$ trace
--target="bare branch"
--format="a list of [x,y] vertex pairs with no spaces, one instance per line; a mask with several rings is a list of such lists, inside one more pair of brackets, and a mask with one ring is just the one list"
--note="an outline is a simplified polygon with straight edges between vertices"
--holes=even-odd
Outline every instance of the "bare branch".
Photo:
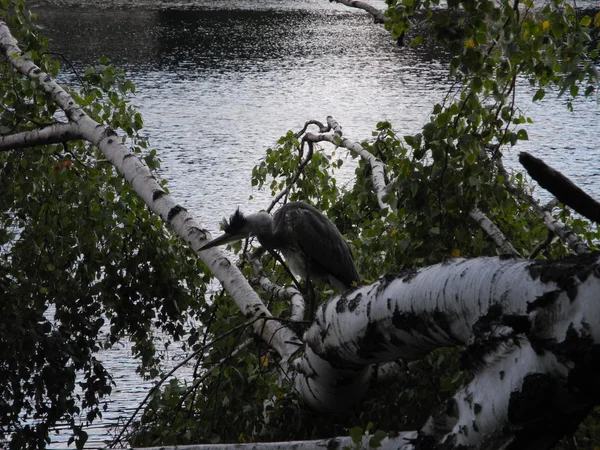
[[355,0],[329,0],[331,1],[342,4],[346,6],[354,8],[361,9],[372,15],[374,19],[375,23],[384,23],[390,20],[385,15],[385,10],[380,10],[373,6],[363,1]]
[[480,210],[476,206],[469,212],[469,216],[475,220],[494,242],[499,249],[501,255],[512,255],[520,257],[521,256],[518,252],[507,239],[499,228]]
[[368,163],[371,167],[371,178],[380,208],[384,209],[391,205],[386,204],[386,199],[390,196],[386,191],[385,172],[384,163],[369,152],[359,143],[342,137],[342,128],[336,120],[331,116],[327,116],[327,122],[333,133],[321,133],[317,134],[311,133],[306,133],[304,139],[309,142],[317,142],[326,141],[340,147],[345,148],[354,154],[360,157]]
[[577,212],[595,223],[600,223],[600,203],[595,200],[560,172],[545,164],[542,160],[537,158],[526,152],[521,152],[519,156],[519,161],[524,167],[532,178],[543,188],[550,192],[561,202],[571,207]]
[[58,123],[36,130],[28,131],[10,135],[0,136],[0,151],[6,151],[32,147],[40,145],[46,145],[66,142],[66,141],[82,139],[79,127],[73,122],[67,123]]
[[270,212],[273,208],[284,196],[288,195],[291,188],[302,173],[305,166],[309,163],[312,158],[314,150],[313,142],[308,142],[309,150],[305,158],[300,161],[297,167],[294,175],[286,187],[286,188],[279,192],[279,193],[271,202],[269,206],[265,211]]

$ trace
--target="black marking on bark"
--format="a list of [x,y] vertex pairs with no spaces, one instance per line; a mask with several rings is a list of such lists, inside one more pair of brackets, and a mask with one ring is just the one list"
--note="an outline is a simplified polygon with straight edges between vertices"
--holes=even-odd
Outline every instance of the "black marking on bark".
[[107,141],[107,144],[110,145],[114,142],[112,138],[111,140],[110,137]]
[[452,321],[447,314],[438,309],[433,311],[432,317],[434,322],[448,337],[453,338],[453,336],[451,327]]
[[359,293],[349,300],[347,305],[348,307],[348,311],[350,312],[354,312],[358,306],[362,298],[362,293]]
[[392,323],[395,328],[408,332],[416,325],[417,321],[422,321],[416,314],[404,312],[401,312],[396,308],[392,316]]
[[179,205],[178,205],[170,209],[167,218],[167,222],[169,223],[179,214],[187,211],[186,209]]
[[530,313],[536,309],[541,308],[545,308],[553,304],[559,298],[561,291],[559,290],[553,290],[555,291],[550,291],[536,298],[536,300],[532,302],[528,302],[526,312]]
[[470,392],[465,396],[464,400],[472,409],[473,401],[473,396],[472,392]]
[[386,336],[379,328],[376,322],[369,322],[366,328],[365,335],[360,338],[357,343],[358,345],[358,349],[357,353],[359,357],[369,359],[374,355],[388,348]]
[[461,367],[465,369],[476,370],[483,367],[484,361],[487,355],[499,352],[502,352],[502,347],[508,345],[519,345],[519,341],[516,337],[516,334],[502,336],[498,336],[488,333],[483,336],[476,336],[466,350],[461,356]]
[[404,283],[408,283],[414,279],[418,274],[419,273],[416,269],[410,268],[409,269],[405,269],[401,271],[398,275],[399,279],[400,277]]
[[506,325],[510,327],[517,333],[527,333],[531,328],[531,323],[527,315],[504,315],[502,318],[502,322]]
[[341,444],[338,438],[332,438],[328,440],[326,444],[326,449],[329,450],[336,450],[340,448]]
[[346,296],[342,296],[337,300],[336,305],[336,313],[342,313],[346,311],[348,300]]
[[578,287],[576,286],[566,290],[568,298],[571,302],[575,300],[577,296],[578,292]]
[[160,189],[156,189],[153,193],[152,200],[155,201],[156,201],[165,195],[166,195],[166,192],[164,190]]
[[124,155],[123,160],[124,162],[126,159],[133,158],[136,156],[132,153],[126,153],[128,154]]
[[[200,227],[195,227],[190,227],[189,232],[190,235],[194,235],[199,237],[201,241],[202,240],[206,240],[208,235],[209,235],[209,231],[206,229],[199,228]],[[194,219],[189,218],[185,220],[192,220]]]
[[534,261],[526,268],[533,279],[538,279],[544,283],[554,282],[561,288],[566,290],[577,285],[577,280],[584,282],[592,272],[597,276],[600,264],[597,262],[600,256],[600,252],[594,252],[587,254],[574,256],[552,261]]
[[472,423],[473,430],[476,432],[479,432],[479,428],[475,420],[473,420]]
[[595,344],[592,334],[591,327],[587,324],[582,324],[582,326],[578,331],[572,323],[568,329],[564,340],[559,343],[553,341],[549,342],[545,342],[545,346],[554,354],[558,357],[559,361],[566,363],[571,367],[568,378],[568,383],[571,391],[584,393],[587,401],[593,401],[595,405],[600,402],[600,383],[597,374],[597,363],[600,359],[600,345]]
[[392,309],[392,299],[388,297],[387,300],[387,309],[390,310]]
[[398,275],[392,274],[388,274],[380,278],[376,288],[375,295],[379,296],[381,292],[383,292],[389,285],[390,284],[398,278]]
[[370,319],[371,313],[371,309],[372,303],[370,300],[367,304],[367,317],[369,321]]
[[532,373],[525,376],[520,390],[513,391],[510,396],[509,401],[507,416],[509,420],[512,424],[519,424],[528,423],[538,420],[546,412],[552,409],[552,405],[554,397],[558,388],[556,381],[548,374],[536,373]]
[[479,336],[484,334],[490,331],[494,325],[498,324],[503,314],[503,306],[499,303],[493,303],[488,309],[486,314],[480,317],[477,321],[473,326],[473,332],[475,336]]
[[504,380],[505,375],[505,371],[500,371],[499,374],[500,380]]
[[474,403],[473,406],[473,410],[475,414],[479,414],[481,412],[482,408],[482,406],[478,403]]

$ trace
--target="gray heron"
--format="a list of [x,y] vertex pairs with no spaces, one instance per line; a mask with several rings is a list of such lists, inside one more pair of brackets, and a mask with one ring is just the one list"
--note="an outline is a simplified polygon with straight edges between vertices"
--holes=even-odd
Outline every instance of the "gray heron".
[[272,216],[266,212],[245,215],[238,209],[231,216],[229,220],[223,219],[222,224],[224,234],[207,243],[202,250],[237,241],[247,237],[256,236],[260,244],[277,258],[275,251],[279,251],[287,262],[292,272],[306,281],[309,294],[311,280],[326,280],[342,292],[358,284],[359,276],[348,244],[340,232],[332,222],[314,207],[303,202],[289,202],[284,205]]

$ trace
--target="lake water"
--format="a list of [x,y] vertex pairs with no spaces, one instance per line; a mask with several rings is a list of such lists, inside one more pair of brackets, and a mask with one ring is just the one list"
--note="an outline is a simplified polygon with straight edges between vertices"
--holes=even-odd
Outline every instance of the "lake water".
[[[168,180],[172,194],[213,233],[218,230],[218,221],[239,206],[246,211],[262,209],[268,205],[267,194],[253,191],[250,185],[251,169],[286,130],[299,130],[307,120],[334,116],[344,128],[345,136],[358,140],[369,139],[377,121],[390,120],[400,135],[416,133],[428,119],[432,106],[443,99],[450,85],[443,57],[422,49],[398,48],[381,25],[375,25],[368,15],[322,0],[289,0],[243,1],[220,0],[199,2],[197,11],[96,11],[74,8],[64,10],[38,9],[40,19],[51,42],[51,51],[60,52],[80,70],[104,55],[126,71],[138,89],[133,101],[142,112],[152,147],[157,149],[163,161],[162,176]],[[574,113],[567,112],[565,100],[549,96],[536,106],[527,102],[532,93],[523,81],[518,91],[519,105],[536,123],[528,128],[530,139],[506,153],[512,162],[522,149],[542,157],[599,197],[600,152],[596,143],[600,109],[595,98],[574,101]],[[116,386],[103,421],[91,427],[89,447],[100,447],[109,437],[109,428],[136,407],[152,385],[139,380],[126,346],[99,355],[115,376]],[[65,447],[67,438],[59,434],[52,447]],[[343,176],[352,180],[352,163]],[[66,71],[60,78],[71,81],[73,74]]]

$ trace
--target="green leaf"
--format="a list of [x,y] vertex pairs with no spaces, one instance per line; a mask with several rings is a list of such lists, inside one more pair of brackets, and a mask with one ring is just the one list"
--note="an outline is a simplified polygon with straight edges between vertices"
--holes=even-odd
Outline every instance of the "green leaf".
[[586,15],[579,22],[581,26],[587,27],[591,24],[592,20],[591,17],[590,17]]
[[526,130],[524,129],[519,129],[517,133],[517,138],[520,140],[528,140],[528,134]]
[[362,440],[363,430],[361,427],[357,426],[357,427],[350,428],[349,433],[352,440],[354,444],[358,445],[361,441]]
[[370,439],[369,442],[369,447],[372,448],[377,448],[381,446],[381,442],[386,438],[388,437],[388,433],[385,433],[387,432],[378,429]]
[[546,96],[546,90],[542,88],[541,88],[539,89],[538,89],[533,97],[533,100],[534,102],[542,99]]

